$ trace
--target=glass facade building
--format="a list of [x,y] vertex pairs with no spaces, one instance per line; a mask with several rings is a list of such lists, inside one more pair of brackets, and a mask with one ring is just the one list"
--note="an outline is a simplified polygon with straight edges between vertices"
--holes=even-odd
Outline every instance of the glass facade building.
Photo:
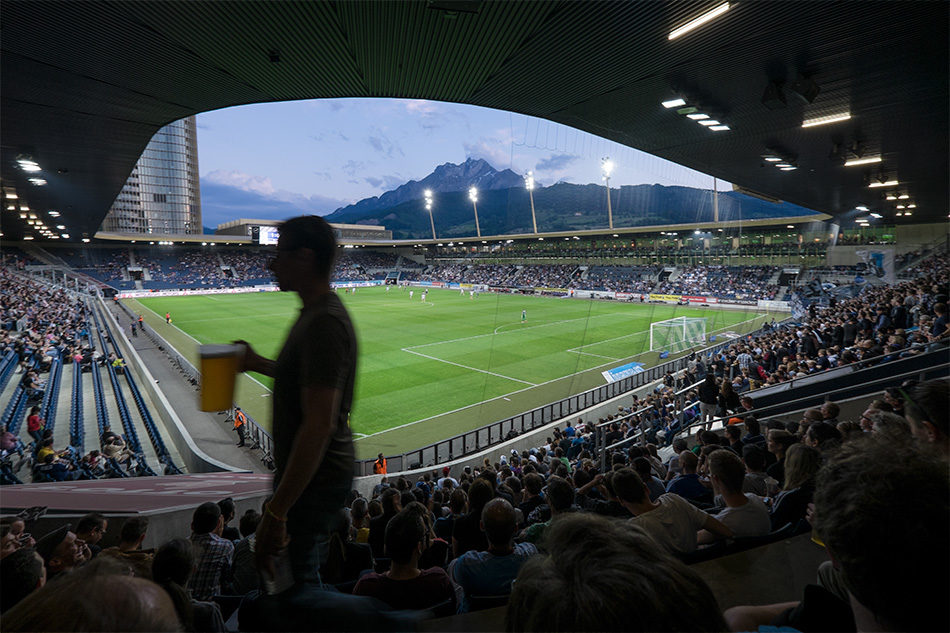
[[202,230],[197,143],[196,119],[192,116],[172,123],[162,128],[154,135],[140,157],[102,224],[101,232],[148,235],[201,234]]

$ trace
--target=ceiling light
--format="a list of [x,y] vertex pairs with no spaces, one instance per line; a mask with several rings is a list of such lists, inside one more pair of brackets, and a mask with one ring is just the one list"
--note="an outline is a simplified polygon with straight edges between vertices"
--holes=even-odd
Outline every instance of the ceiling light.
[[890,194],[889,193],[886,197],[886,200],[895,200],[897,199],[896,195]]
[[694,113],[686,115],[688,116],[686,117],[693,120],[697,120],[708,119],[709,115],[702,113]]
[[31,235],[27,235],[22,238],[24,240],[32,240],[35,238]]
[[909,209],[913,209],[917,207],[917,205],[915,204],[911,204],[907,205],[908,210]]
[[794,225],[789,224],[788,226],[787,224],[787,228],[789,229],[793,229],[795,228]]
[[30,219],[37,219],[37,217],[36,215],[31,213],[32,214],[29,214]]
[[90,239],[88,238],[82,238],[82,242],[85,243],[89,243],[90,241]]
[[21,213],[19,217],[21,218],[19,219],[26,219],[28,218],[27,214],[23,213]]
[[56,228],[61,230],[65,230],[66,228],[66,226],[64,225],[57,225]]
[[787,167],[782,167],[781,166],[780,171],[790,171],[795,170],[798,168],[794,166],[785,166]]
[[804,120],[801,127],[805,128],[829,124],[848,120],[852,117],[849,111],[844,113],[824,116]]
[[38,186],[43,186],[47,184],[47,180],[40,178],[30,178],[29,180],[33,185]]
[[900,204],[895,207],[898,209],[904,209],[906,208],[905,205],[900,205]]
[[863,158],[848,160],[844,163],[844,166],[855,166],[882,162],[882,158],[878,156],[879,157],[873,157]]
[[776,163],[776,165],[775,166],[780,168],[789,167],[791,166],[791,164],[786,162],[779,162],[781,163]]
[[883,217],[882,215],[871,211],[870,216],[879,219]]
[[901,217],[903,214],[901,212],[897,212],[896,215],[896,216]]
[[877,188],[884,187],[895,186],[899,184],[899,180],[889,180],[882,182],[873,182],[869,184],[869,188]]
[[768,162],[780,162],[782,159],[778,157],[772,156],[766,156],[765,155],[764,160]]
[[699,125],[707,126],[720,125],[720,121],[713,119],[707,119],[698,121]]
[[861,205],[855,207],[856,210],[864,211],[868,211],[868,207]]
[[905,211],[905,216],[910,216],[913,214],[909,211]]
[[54,211],[52,210],[47,213],[52,217],[59,217],[60,215],[61,214],[57,211]]
[[901,200],[909,199],[909,195],[907,194],[900,194],[902,195],[898,195],[898,199]]
[[672,108],[686,105],[686,101],[680,97],[675,99],[662,102],[663,107],[668,109]]
[[683,25],[672,30],[668,36],[668,40],[673,40],[697,28],[723,14],[729,10],[730,6],[729,2],[725,2],[709,11],[691,20]]
[[5,194],[5,198],[8,199],[17,199],[17,194],[9,192],[8,192],[6,193]]
[[716,125],[715,126],[711,126],[707,129],[709,129],[712,131],[727,131],[731,128],[727,125]]
[[70,237],[68,233],[62,233],[61,236],[65,239],[69,239],[69,237]]

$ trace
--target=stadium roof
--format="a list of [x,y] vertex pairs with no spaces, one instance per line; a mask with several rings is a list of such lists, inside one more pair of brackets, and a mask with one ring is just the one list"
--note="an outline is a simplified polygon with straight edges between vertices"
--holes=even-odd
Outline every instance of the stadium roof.
[[[254,102],[341,97],[402,97],[467,103],[542,117],[618,141],[770,196],[834,215],[847,216],[860,204],[892,221],[897,201],[886,201],[884,193],[908,194],[917,207],[912,221],[944,221],[948,210],[948,2],[740,2],[688,34],[670,39],[672,31],[724,3],[719,0],[687,2],[580,1],[484,2],[479,0],[359,1],[128,2],[24,0],[0,3],[2,151],[0,173],[5,194],[4,205],[59,210],[72,238],[94,233],[151,136],[161,126],[194,113]],[[713,132],[660,103],[680,98],[730,127]],[[2,211],[5,236],[16,237],[24,225],[11,211]],[[803,120],[849,113],[846,121],[803,128]],[[767,153],[798,168],[784,171],[763,159]],[[845,168],[843,160],[878,158],[883,162]],[[35,160],[42,172],[24,172],[16,159]],[[869,183],[893,180],[900,184],[870,189]],[[41,177],[47,185],[30,185],[29,177]]]

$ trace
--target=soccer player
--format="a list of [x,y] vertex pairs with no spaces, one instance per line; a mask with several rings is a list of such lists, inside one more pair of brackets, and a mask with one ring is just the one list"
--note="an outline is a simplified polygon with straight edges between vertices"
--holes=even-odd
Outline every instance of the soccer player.
[[412,299],[414,291],[410,289],[409,293],[410,299]]
[[521,321],[522,323],[526,322],[526,310],[524,309],[522,310]]

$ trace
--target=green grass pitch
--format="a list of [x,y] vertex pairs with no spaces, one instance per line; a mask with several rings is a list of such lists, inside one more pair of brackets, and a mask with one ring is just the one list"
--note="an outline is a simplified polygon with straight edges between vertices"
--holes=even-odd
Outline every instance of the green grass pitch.
[[[768,316],[755,308],[731,310],[484,293],[473,299],[457,290],[431,289],[424,303],[418,287],[410,300],[409,289],[374,287],[347,294],[339,292],[352,317],[359,340],[359,367],[351,421],[360,457],[410,450],[605,383],[601,371],[635,360],[651,367],[658,362],[657,354],[648,352],[650,323],[678,316],[707,317],[706,335],[728,331],[745,332],[759,326]],[[152,298],[126,301],[132,309],[144,313],[151,326],[194,363],[197,342],[208,343],[247,339],[261,355],[275,357],[299,309],[299,301],[293,293],[251,293]],[[256,376],[239,380],[236,401],[266,428],[270,425],[269,377]],[[173,325],[163,322],[166,310],[172,314]]]

